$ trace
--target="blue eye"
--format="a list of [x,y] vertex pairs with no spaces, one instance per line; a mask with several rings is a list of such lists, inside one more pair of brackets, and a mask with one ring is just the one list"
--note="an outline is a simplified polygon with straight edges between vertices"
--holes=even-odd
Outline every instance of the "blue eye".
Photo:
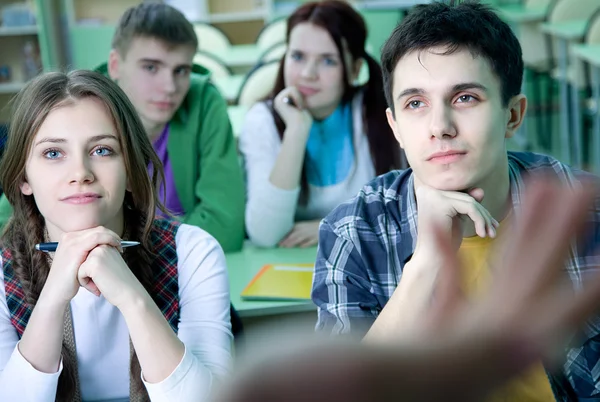
[[110,149],[106,147],[98,147],[100,148],[96,148],[93,152],[95,155],[103,157],[105,156],[109,156],[113,154],[113,151]]
[[60,151],[56,149],[49,149],[45,151],[44,150],[43,155],[48,159],[57,159],[61,157],[62,155]]
[[323,60],[325,64],[325,65],[330,66],[337,66],[337,61],[331,58],[325,58]]
[[476,99],[471,95],[462,95],[456,100],[459,101],[461,103],[467,103]]
[[156,66],[153,64],[146,64],[142,66],[143,69],[149,72],[155,72],[156,70]]
[[175,75],[180,76],[185,76],[189,75],[190,71],[190,69],[188,68],[180,68],[175,70]]
[[292,60],[298,61],[302,59],[303,58],[302,54],[295,52],[290,55],[290,56]]
[[414,100],[416,101],[411,101],[407,106],[407,108],[412,109],[416,109],[420,107],[424,104],[422,101]]

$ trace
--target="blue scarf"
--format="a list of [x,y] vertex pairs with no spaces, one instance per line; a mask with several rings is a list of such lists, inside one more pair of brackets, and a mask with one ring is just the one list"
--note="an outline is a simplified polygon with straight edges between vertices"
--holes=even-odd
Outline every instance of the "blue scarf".
[[351,105],[347,104],[338,107],[332,114],[322,121],[314,121],[310,130],[306,151],[305,166],[308,183],[315,186],[323,187],[337,184],[345,180],[349,174],[354,161],[353,128]]

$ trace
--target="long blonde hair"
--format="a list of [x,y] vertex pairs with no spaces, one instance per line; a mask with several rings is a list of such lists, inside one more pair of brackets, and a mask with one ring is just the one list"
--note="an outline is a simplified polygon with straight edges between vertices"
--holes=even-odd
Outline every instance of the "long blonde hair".
[[[2,235],[2,245],[11,252],[14,271],[23,288],[27,304],[33,309],[46,282],[50,267],[46,254],[35,251],[34,245],[43,241],[45,226],[44,219],[37,207],[33,196],[23,195],[19,186],[26,180],[25,165],[35,136],[48,115],[57,108],[70,105],[84,98],[95,98],[104,104],[118,133],[130,190],[126,192],[124,203],[125,227],[129,238],[140,241],[143,246],[130,249],[124,254],[127,264],[151,295],[153,276],[151,265],[152,255],[149,236],[157,207],[165,211],[158,198],[157,187],[164,179],[162,164],[153,147],[133,106],[123,91],[113,82],[100,74],[90,71],[79,70],[68,73],[46,73],[32,80],[15,98],[12,105],[12,117],[4,155],[0,163],[0,180],[6,196],[13,208],[13,214]],[[75,389],[75,373],[76,356],[71,356],[63,343],[63,371],[59,379],[57,400],[71,400]],[[152,164],[152,178],[148,174],[147,167]],[[132,381],[142,381],[138,378]]]

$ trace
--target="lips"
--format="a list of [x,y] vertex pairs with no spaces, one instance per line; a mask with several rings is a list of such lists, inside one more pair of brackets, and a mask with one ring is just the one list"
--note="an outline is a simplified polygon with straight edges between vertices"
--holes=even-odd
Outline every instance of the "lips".
[[300,87],[299,85],[298,90],[303,96],[310,96],[315,94],[319,92],[319,90],[313,88],[301,86]]
[[171,109],[174,107],[174,103],[172,102],[153,102],[153,105],[160,109]]
[[463,158],[467,153],[464,151],[457,151],[451,150],[453,151],[448,151],[438,152],[431,155],[426,160],[433,163],[446,164],[456,162]]
[[93,202],[94,202],[102,197],[98,194],[94,193],[78,193],[61,199],[61,201],[72,204],[85,204]]

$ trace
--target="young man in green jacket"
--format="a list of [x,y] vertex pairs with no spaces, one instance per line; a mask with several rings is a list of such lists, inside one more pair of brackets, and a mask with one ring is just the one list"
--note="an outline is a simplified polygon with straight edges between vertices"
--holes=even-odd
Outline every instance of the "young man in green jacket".
[[[214,85],[210,81],[208,71],[192,62],[198,43],[192,24],[177,10],[167,5],[145,2],[127,10],[120,19],[113,40],[108,63],[98,67],[98,71],[116,80],[134,105],[155,148],[165,167],[166,197],[160,196],[168,209],[186,223],[198,226],[214,236],[226,252],[241,249],[244,235],[244,182],[225,102]],[[11,208],[4,196],[0,202],[0,226],[10,218]]]

